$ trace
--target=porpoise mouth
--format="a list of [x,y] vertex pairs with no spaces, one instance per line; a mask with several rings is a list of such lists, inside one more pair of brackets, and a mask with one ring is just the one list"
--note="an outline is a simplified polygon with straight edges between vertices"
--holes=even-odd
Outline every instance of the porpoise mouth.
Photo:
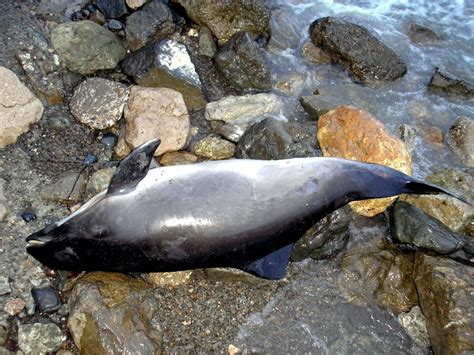
[[39,247],[44,245],[53,239],[52,236],[48,235],[40,235],[41,231],[33,234],[26,238],[27,246],[28,247]]

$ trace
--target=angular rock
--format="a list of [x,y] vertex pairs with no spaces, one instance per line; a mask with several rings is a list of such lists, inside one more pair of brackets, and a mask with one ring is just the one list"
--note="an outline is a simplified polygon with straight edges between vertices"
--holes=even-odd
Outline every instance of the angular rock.
[[474,120],[466,117],[459,117],[452,125],[449,131],[449,136],[448,143],[456,155],[463,164],[470,167],[474,167]]
[[0,149],[15,142],[20,135],[28,131],[30,125],[38,121],[41,117],[43,113],[43,105],[18,78],[12,71],[4,67],[0,67],[0,81],[3,83],[0,87]]
[[90,195],[94,195],[108,188],[109,184],[116,169],[115,167],[107,168],[96,171],[88,180],[87,190]]
[[399,313],[398,318],[399,322],[412,339],[421,346],[427,348],[430,346],[430,341],[428,332],[426,324],[426,318],[421,311],[420,306],[414,306],[409,312],[405,313]]
[[177,91],[166,88],[149,88],[134,86],[131,89],[127,106],[125,110],[126,129],[125,140],[130,147],[134,148],[148,140],[155,138],[161,139],[161,143],[155,153],[155,157],[170,151],[177,151],[183,148],[186,144],[189,136],[190,128],[190,122],[188,112],[182,94]]
[[215,136],[209,136],[197,142],[194,149],[194,153],[199,156],[203,156],[210,159],[215,160],[227,159],[233,157],[235,152],[235,144],[228,141]]
[[68,173],[53,184],[45,186],[40,192],[40,196],[44,199],[50,201],[62,203],[72,203],[79,202],[82,196],[84,190],[85,182],[85,175],[83,174],[78,175],[78,172],[72,172]]
[[271,160],[301,157],[320,156],[314,137],[314,127],[309,133],[307,127],[297,123],[288,123],[282,122],[273,118],[267,118],[253,125],[247,129],[239,141],[236,153],[236,158],[247,159],[254,159]]
[[6,302],[3,310],[8,314],[11,316],[15,316],[22,312],[25,308],[27,304],[26,303],[23,299],[19,298],[13,298]]
[[346,66],[354,77],[365,83],[372,83],[395,80],[403,76],[407,72],[407,67],[400,57],[391,49],[384,44],[363,27],[338,18],[328,17],[317,19],[310,25],[310,33],[312,42],[330,55],[333,61],[340,63]]
[[[412,162],[411,157],[403,142],[391,134],[385,126],[374,117],[367,112],[346,106],[341,106],[327,113],[319,118],[317,137],[324,156],[341,157],[365,162],[382,164],[398,170],[410,175],[412,171]],[[388,198],[354,202],[350,203],[351,208],[358,213],[370,217],[383,212],[397,197]]]
[[340,96],[331,96],[329,97],[325,95],[311,95],[309,96],[302,96],[299,101],[304,110],[315,120],[319,119],[319,117],[340,106],[347,105],[351,104],[346,97]]
[[143,280],[129,277],[121,274],[96,272],[87,274],[76,283],[69,299],[70,315],[68,321],[68,327],[74,341],[80,352],[86,354],[109,353],[134,353],[147,354],[160,353],[161,349],[162,334],[157,325],[151,321],[157,309],[156,303],[151,296],[149,288]]
[[241,93],[250,92],[265,92],[271,90],[271,81],[270,72],[267,66],[264,52],[247,32],[239,32],[232,36],[226,44],[219,49],[214,58],[215,64],[218,70],[228,84]]
[[125,4],[125,0],[96,0],[96,3],[101,12],[106,16],[106,18],[116,19],[121,17],[127,14],[128,12]]
[[447,227],[439,221],[427,215],[419,209],[414,206],[402,201],[398,201],[393,207],[391,213],[391,230],[392,238],[394,242],[405,246],[418,248],[431,251],[441,255],[447,256],[455,260],[474,265],[474,241],[472,238],[454,233]]
[[114,69],[119,61],[125,57],[126,52],[120,40],[110,31],[91,21],[80,21],[78,22],[68,22],[59,25],[52,30],[51,39],[53,46],[58,53],[62,62],[64,62],[69,70],[85,75],[94,73],[95,71],[105,69]]
[[225,124],[219,133],[233,142],[237,142],[248,127],[252,124],[260,121],[266,117],[274,117],[280,115],[283,107],[281,100],[274,94],[261,93],[261,94],[238,96],[229,96],[217,101],[206,104],[205,115],[206,119],[210,121],[224,121]]
[[331,63],[331,58],[328,54],[323,51],[318,47],[315,46],[312,42],[308,41],[303,45],[302,50],[302,54],[305,59],[314,64],[327,64]]
[[31,292],[37,308],[41,312],[52,313],[58,310],[62,305],[61,301],[58,294],[55,290],[50,287],[36,288],[36,287],[31,290]]
[[423,25],[416,23],[409,23],[406,29],[406,32],[411,41],[416,44],[433,42],[437,42],[441,39],[433,30]]
[[335,255],[345,248],[349,239],[349,225],[352,219],[352,214],[350,208],[344,207],[335,211],[321,220],[308,230],[296,243],[292,252],[291,261],[300,261],[310,257],[314,260],[320,260],[329,258]]
[[209,58],[213,58],[216,51],[216,45],[213,38],[212,34],[208,28],[204,26],[200,28],[198,40],[199,40],[199,55],[204,56]]
[[126,22],[126,38],[129,45],[132,50],[136,50],[142,47],[148,43],[156,42],[170,35],[175,32],[176,28],[170,8],[160,0],[153,0],[147,4],[141,9],[128,16]]
[[429,91],[439,94],[444,94],[462,97],[463,98],[470,98],[474,97],[474,83],[460,78],[450,73],[442,71],[437,67],[428,85]]
[[148,0],[126,0],[126,5],[132,9],[137,9],[144,5],[147,1]]
[[183,151],[178,151],[180,152],[169,152],[164,154],[160,159],[160,165],[166,166],[170,166],[196,163],[198,161],[198,157],[195,155],[191,153]]
[[37,354],[52,353],[58,351],[62,343],[66,340],[66,336],[62,333],[60,328],[56,324],[50,323],[45,324],[39,323],[35,323],[33,324],[28,324],[20,325],[18,331],[18,345],[23,352],[27,354]]
[[464,170],[453,168],[445,168],[434,173],[426,177],[426,180],[429,182],[453,191],[456,191],[467,200],[474,200],[474,168],[469,168]]
[[0,276],[0,296],[2,296],[10,293],[11,292],[11,288],[10,286],[8,277],[4,276]]
[[166,39],[157,43],[148,45],[136,51],[131,53],[122,61],[121,65],[123,72],[132,77],[139,85],[147,87],[167,87],[181,92],[189,109],[195,109],[203,107],[206,102],[202,95],[201,86],[201,82],[188,52],[185,46],[171,39]]
[[74,95],[70,102],[70,110],[72,114],[77,120],[93,129],[104,129],[112,126],[119,121],[122,116],[128,97],[128,89],[126,85],[113,81],[97,77],[87,79],[76,88]]
[[445,258],[438,258],[419,253],[415,265],[415,281],[422,311],[427,320],[427,326],[434,354],[454,354],[469,353],[474,351],[474,299],[472,295],[474,291],[474,269]]
[[188,16],[198,25],[208,27],[213,34],[218,40],[220,44],[224,44],[229,40],[231,36],[238,32],[243,31],[249,32],[255,37],[262,35],[268,39],[270,35],[270,10],[265,6],[265,2],[261,0],[233,0],[227,1],[201,0],[172,0],[183,6]]

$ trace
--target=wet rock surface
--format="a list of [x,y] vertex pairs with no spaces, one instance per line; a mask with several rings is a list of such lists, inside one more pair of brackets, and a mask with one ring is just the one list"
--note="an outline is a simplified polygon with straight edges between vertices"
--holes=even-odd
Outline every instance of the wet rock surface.
[[473,304],[472,294],[473,290],[474,270],[469,266],[463,266],[452,260],[434,257],[422,254],[417,254],[416,267],[416,276],[415,280],[420,300],[421,309],[427,320],[427,327],[434,353],[456,353],[471,352],[474,348],[474,336],[473,331],[474,327]]
[[102,69],[112,69],[116,67],[118,62],[125,57],[126,52],[121,42],[113,33],[91,21],[74,22],[64,23],[54,28],[51,34],[51,41],[61,60],[65,64],[69,70],[82,74],[90,74]]
[[[383,124],[367,112],[346,106],[341,106],[327,113],[319,118],[317,137],[324,156],[341,157],[360,161],[385,165],[401,171],[409,175],[412,173],[412,159],[403,142],[391,134]],[[395,198],[386,198],[367,201],[359,201],[350,203],[351,207],[358,213],[368,216],[373,216],[382,212],[393,202]]]
[[104,129],[113,126],[122,116],[128,97],[128,89],[126,85],[102,78],[89,78],[78,86],[70,102],[70,109],[72,114],[76,119],[94,129]]
[[58,294],[53,288],[47,287],[42,288],[34,288],[31,290],[33,298],[35,302],[37,309],[41,312],[51,313],[56,311],[60,308],[62,304]]
[[434,93],[450,95],[454,96],[458,96],[462,98],[470,98],[474,97],[474,84],[470,81],[459,78],[455,75],[441,70],[437,67],[428,85],[429,90]]
[[466,117],[460,117],[454,122],[449,131],[449,136],[448,143],[459,159],[466,165],[470,167],[474,167],[474,120]]
[[437,42],[437,41],[441,40],[440,36],[434,31],[430,28],[421,24],[416,23],[412,22],[407,25],[406,32],[411,41],[416,44],[425,43]]
[[210,159],[215,160],[227,159],[233,157],[235,152],[235,144],[221,138],[213,136],[209,136],[197,142],[194,149],[194,153],[199,156],[203,156]]
[[2,84],[0,91],[0,147],[2,148],[9,144],[14,143],[20,135],[28,130],[30,125],[38,121],[41,117],[43,113],[43,105],[19,79],[12,71],[4,67],[0,67],[0,77]]
[[207,26],[221,44],[226,43],[230,38],[234,34],[241,31],[246,31],[250,33],[255,37],[262,35],[267,38],[270,36],[270,26],[269,22],[270,16],[270,11],[266,7],[264,1],[258,0],[234,0],[221,2],[217,2],[210,0],[201,1],[189,0],[172,0],[184,7],[187,14],[196,24]]
[[188,152],[183,151],[181,152],[171,152],[163,154],[163,155],[160,160],[160,165],[167,166],[179,165],[186,164],[192,164],[197,162],[198,161],[198,157],[197,156],[193,154]]
[[218,70],[228,83],[230,85],[240,92],[263,92],[271,90],[271,81],[270,72],[267,66],[264,52],[247,32],[239,32],[232,36],[226,44],[219,49],[214,59]]
[[403,76],[407,72],[407,67],[400,57],[391,49],[381,42],[366,29],[366,28],[344,20],[332,17],[325,17],[317,20],[310,25],[310,35],[313,42],[316,46],[320,47],[332,57],[333,61],[338,62],[346,66],[355,78],[365,83],[372,83],[380,81],[393,81]]

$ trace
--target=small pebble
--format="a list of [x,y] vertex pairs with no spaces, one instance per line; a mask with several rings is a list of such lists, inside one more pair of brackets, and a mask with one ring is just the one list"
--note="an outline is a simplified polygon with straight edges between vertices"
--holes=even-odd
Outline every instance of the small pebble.
[[83,163],[87,165],[90,165],[96,163],[98,160],[97,156],[92,153],[87,153],[86,157],[84,159]]
[[117,143],[118,142],[118,138],[115,134],[111,133],[105,133],[102,137],[100,141],[101,143],[107,147],[113,148]]
[[17,298],[9,300],[4,307],[4,311],[11,316],[15,316],[19,314],[26,306],[26,302],[23,299]]
[[119,31],[123,29],[124,28],[123,24],[120,21],[113,19],[109,21],[107,25],[109,30],[110,30],[113,32]]
[[55,290],[49,287],[43,288],[32,288],[31,293],[35,302],[37,308],[41,312],[52,313],[58,310],[62,306],[59,296]]
[[21,214],[21,218],[26,222],[28,223],[32,221],[36,220],[37,216],[32,212],[26,211]]
[[11,290],[9,282],[8,277],[2,276],[0,276],[0,295],[4,295],[10,293],[11,291]]

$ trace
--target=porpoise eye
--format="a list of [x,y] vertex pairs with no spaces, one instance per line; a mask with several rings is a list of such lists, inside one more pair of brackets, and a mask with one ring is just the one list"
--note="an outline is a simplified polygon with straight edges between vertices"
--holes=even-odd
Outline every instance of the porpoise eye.
[[107,229],[104,227],[100,225],[96,225],[91,227],[91,236],[95,238],[99,239],[103,238],[107,236]]

